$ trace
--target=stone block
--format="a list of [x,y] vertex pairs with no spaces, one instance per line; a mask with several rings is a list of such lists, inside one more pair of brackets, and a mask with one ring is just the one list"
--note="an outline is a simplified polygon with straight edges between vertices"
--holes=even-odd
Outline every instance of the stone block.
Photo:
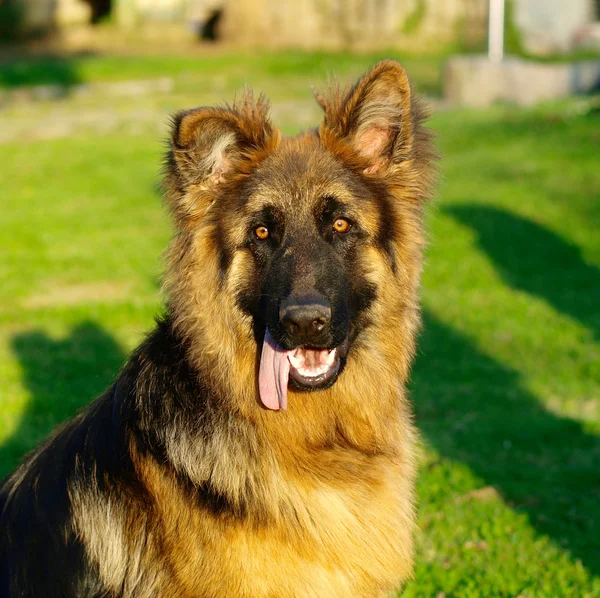
[[596,51],[600,51],[600,21],[586,24],[576,31],[573,37],[573,47],[576,49]]
[[510,57],[499,63],[490,62],[487,56],[455,56],[447,62],[444,72],[444,87],[445,97],[450,103],[478,107],[486,107],[497,101],[504,101],[526,106],[535,104],[541,101],[554,99],[580,93],[587,93],[600,87],[600,60],[579,61],[570,63],[545,63]]

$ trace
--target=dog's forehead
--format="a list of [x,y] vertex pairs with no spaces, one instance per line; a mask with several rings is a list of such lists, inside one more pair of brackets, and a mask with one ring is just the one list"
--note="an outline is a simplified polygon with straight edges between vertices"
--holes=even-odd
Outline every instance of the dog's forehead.
[[300,210],[309,209],[324,196],[333,196],[343,201],[352,199],[358,191],[356,176],[320,144],[317,137],[307,135],[300,138],[284,138],[279,148],[258,167],[252,179],[246,207],[249,211],[259,210],[266,205],[277,205],[287,210]]

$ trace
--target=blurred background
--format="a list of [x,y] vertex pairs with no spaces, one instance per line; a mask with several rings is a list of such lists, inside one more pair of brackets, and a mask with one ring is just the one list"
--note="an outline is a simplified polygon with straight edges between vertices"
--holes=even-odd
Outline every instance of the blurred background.
[[319,122],[320,111],[309,89],[337,73],[344,81],[355,77],[381,58],[399,59],[429,106],[442,154],[442,173],[437,198],[428,211],[429,239],[423,286],[424,328],[410,387],[423,446],[419,494],[419,533],[416,577],[402,595],[414,597],[600,597],[600,77],[600,2],[596,0],[69,0],[0,0],[0,478],[11,470],[22,455],[107,386],[160,310],[161,255],[171,233],[158,188],[169,115],[177,109],[229,101],[247,83],[273,100],[273,119],[288,135]]

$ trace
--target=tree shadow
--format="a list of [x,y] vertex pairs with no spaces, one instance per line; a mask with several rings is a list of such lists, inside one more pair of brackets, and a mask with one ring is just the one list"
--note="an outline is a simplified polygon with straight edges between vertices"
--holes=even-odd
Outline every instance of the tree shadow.
[[68,337],[55,341],[40,330],[15,335],[12,340],[12,347],[21,364],[24,384],[31,395],[30,401],[14,434],[0,446],[0,479],[14,468],[23,454],[30,450],[42,440],[61,422],[71,417],[94,397],[100,394],[110,383],[124,363],[126,356],[115,340],[96,323],[84,322],[75,327]]
[[478,233],[478,244],[494,263],[498,271],[508,285],[543,299],[559,311],[579,321],[591,331],[596,339],[600,339],[600,270],[584,261],[579,248],[538,224],[522,217],[492,206],[468,205],[454,205],[443,210]]
[[438,320],[429,312],[424,317],[424,333],[420,343],[422,357],[417,359],[413,373],[413,393],[418,425],[431,445],[443,456],[467,464],[475,474],[497,489],[511,507],[528,514],[531,523],[539,532],[552,538],[582,562],[593,575],[600,575],[600,438],[585,432],[579,422],[550,413],[521,385],[518,373],[499,363],[479,350],[469,341]]

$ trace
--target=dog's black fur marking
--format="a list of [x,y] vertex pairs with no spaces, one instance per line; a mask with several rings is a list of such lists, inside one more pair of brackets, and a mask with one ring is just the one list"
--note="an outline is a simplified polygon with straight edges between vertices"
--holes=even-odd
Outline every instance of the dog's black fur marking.
[[[204,412],[207,416],[197,423],[210,427],[209,414],[215,411],[208,405],[209,395],[197,375],[189,368],[185,355],[185,343],[174,334],[170,320],[166,318],[159,321],[155,330],[134,354],[114,384],[78,416],[57,430],[50,439],[27,456],[19,468],[0,484],[0,598],[113,598],[102,585],[96,567],[92,565],[76,532],[70,511],[69,489],[93,481],[101,492],[118,495],[119,500],[139,501],[140,507],[146,507],[149,499],[140,485],[131,459],[130,444],[134,443],[138,452],[149,451],[164,463],[165,453],[162,440],[156,432],[170,426],[176,413]],[[221,513],[231,512],[234,507],[208,487],[189,489],[209,510]],[[209,397],[219,400],[214,393]]]

